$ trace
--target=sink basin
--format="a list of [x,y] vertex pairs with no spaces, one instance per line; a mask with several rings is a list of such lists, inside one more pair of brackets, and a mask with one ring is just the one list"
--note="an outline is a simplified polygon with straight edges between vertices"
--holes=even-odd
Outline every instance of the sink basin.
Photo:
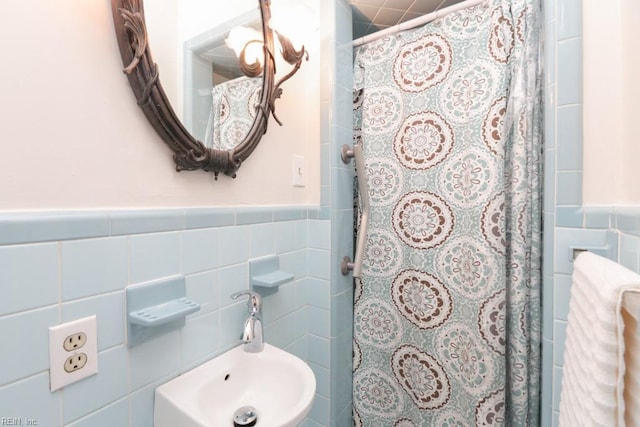
[[246,353],[241,345],[207,362],[160,386],[155,390],[154,427],[234,427],[234,413],[241,407],[252,406],[257,414],[256,427],[294,427],[299,425],[310,411],[316,388],[316,382],[312,371],[304,361],[289,353],[265,343],[263,352],[255,353]]

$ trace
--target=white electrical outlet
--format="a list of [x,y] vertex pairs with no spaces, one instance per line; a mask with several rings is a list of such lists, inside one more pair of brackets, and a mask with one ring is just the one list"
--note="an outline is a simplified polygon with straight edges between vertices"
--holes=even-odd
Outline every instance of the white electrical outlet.
[[80,331],[65,338],[63,342],[63,348],[69,352],[74,351],[82,347],[86,344],[87,337],[84,332]]
[[92,375],[98,373],[97,346],[97,319],[95,315],[55,326],[49,328],[50,391],[59,390],[67,385]]

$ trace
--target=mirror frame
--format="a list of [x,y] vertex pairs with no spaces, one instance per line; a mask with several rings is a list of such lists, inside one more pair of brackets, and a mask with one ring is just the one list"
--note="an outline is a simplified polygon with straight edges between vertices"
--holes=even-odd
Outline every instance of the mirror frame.
[[188,170],[202,170],[214,173],[216,179],[220,172],[235,178],[237,170],[255,149],[267,129],[269,116],[273,114],[275,119],[279,122],[274,112],[274,102],[281,94],[280,85],[285,79],[274,85],[275,73],[274,42],[273,31],[269,26],[271,14],[270,7],[271,0],[258,0],[262,22],[264,46],[263,81],[260,102],[256,107],[256,117],[247,135],[241,143],[231,150],[223,150],[207,147],[200,141],[194,138],[176,115],[166,95],[159,78],[158,66],[153,61],[150,49],[143,7],[143,0],[112,0],[111,3],[116,35],[124,67],[123,71],[127,77],[138,104],[155,130],[174,153],[173,157],[177,171]]

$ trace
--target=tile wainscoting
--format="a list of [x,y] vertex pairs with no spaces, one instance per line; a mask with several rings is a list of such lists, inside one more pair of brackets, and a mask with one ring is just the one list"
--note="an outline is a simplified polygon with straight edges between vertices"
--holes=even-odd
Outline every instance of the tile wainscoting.
[[[154,387],[238,344],[246,304],[228,299],[233,292],[249,287],[249,259],[271,254],[279,254],[282,269],[295,274],[295,280],[264,298],[265,341],[296,354],[311,364],[318,381],[316,403],[307,421],[307,425],[329,425],[329,415],[331,352],[330,340],[332,299],[329,268],[331,225],[319,208],[297,207],[137,210],[0,214],[0,334],[7,344],[0,347],[0,417],[30,419],[47,426],[152,426]],[[126,345],[125,290],[128,286],[181,273],[186,279],[188,297],[202,304],[202,310],[187,317],[186,326],[131,348]],[[98,318],[99,374],[52,393],[48,383],[48,326],[95,314]],[[346,320],[341,328],[351,328]]]

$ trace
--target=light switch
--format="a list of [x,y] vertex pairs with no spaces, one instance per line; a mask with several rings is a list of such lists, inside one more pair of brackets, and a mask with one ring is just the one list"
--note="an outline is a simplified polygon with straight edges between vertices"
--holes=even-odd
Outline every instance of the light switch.
[[306,184],[306,172],[305,165],[304,156],[297,155],[293,155],[293,186],[300,187],[304,187]]

